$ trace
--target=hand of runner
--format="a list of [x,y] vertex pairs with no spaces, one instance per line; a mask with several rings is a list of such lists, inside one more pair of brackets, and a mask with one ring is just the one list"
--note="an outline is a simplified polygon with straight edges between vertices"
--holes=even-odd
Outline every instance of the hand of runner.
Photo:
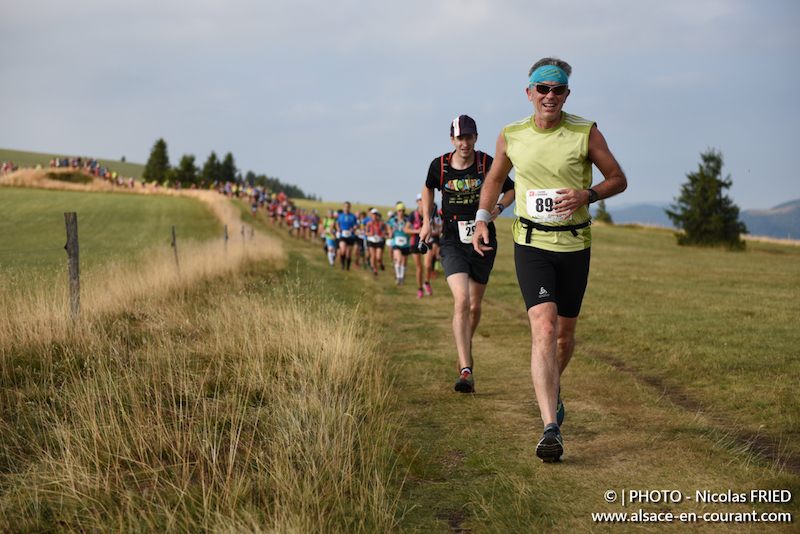
[[554,203],[556,212],[559,215],[564,215],[566,220],[581,207],[584,205],[588,204],[588,199],[584,193],[587,192],[570,189],[561,189],[555,192],[563,196],[561,196],[556,198]]
[[431,226],[429,220],[423,220],[422,226],[419,230],[419,236],[420,242],[428,242],[431,235]]
[[491,212],[491,215],[490,222],[493,222],[501,213],[501,212],[498,206],[495,206]]
[[482,256],[484,256],[484,252],[492,250],[494,249],[488,246],[489,238],[489,232],[487,224],[482,221],[477,221],[476,224],[475,230],[471,239],[471,242],[475,251]]

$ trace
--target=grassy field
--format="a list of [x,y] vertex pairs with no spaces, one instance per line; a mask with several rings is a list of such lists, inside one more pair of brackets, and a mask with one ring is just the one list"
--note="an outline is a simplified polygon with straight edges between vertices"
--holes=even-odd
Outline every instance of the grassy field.
[[221,223],[208,206],[187,197],[151,196],[95,193],[3,187],[0,191],[0,210],[4,215],[0,221],[0,268],[16,267],[48,271],[66,265],[66,252],[62,249],[67,240],[63,212],[76,212],[78,217],[79,240],[82,267],[90,269],[114,259],[133,260],[146,246],[172,243],[171,226],[176,225],[176,234],[179,240],[205,240],[222,235]]
[[[754,242],[742,253],[676,247],[672,231],[596,225],[590,283],[578,331],[578,348],[564,379],[566,461],[557,465],[542,464],[533,456],[542,430],[529,375],[530,334],[516,282],[507,221],[499,222],[501,249],[486,297],[483,319],[474,340],[476,395],[462,396],[451,391],[457,375],[450,323],[452,300],[443,279],[434,280],[434,296],[417,301],[414,285],[395,287],[388,271],[377,278],[358,272],[344,273],[326,266],[320,250],[287,243],[291,263],[300,266],[301,276],[330,283],[328,290],[340,297],[370,301],[382,325],[381,345],[392,368],[399,412],[405,421],[395,448],[405,470],[400,508],[400,531],[441,532],[656,532],[668,528],[663,524],[594,522],[591,513],[648,511],[698,514],[698,521],[680,524],[681,531],[750,532],[792,532],[794,524],[717,522],[712,528],[702,518],[706,513],[787,512],[797,517],[798,501],[787,504],[755,503],[697,503],[697,493],[748,493],[752,489],[790,489],[795,496],[800,489],[799,397],[795,385],[800,372],[800,335],[795,325],[800,313],[800,249]],[[605,502],[605,491],[678,489],[685,497],[680,503],[644,503],[633,507]]]
[[[0,324],[0,423],[0,530],[315,532],[665,532],[795,532],[794,522],[734,522],[737,513],[788,513],[798,520],[800,483],[800,396],[797,392],[800,302],[800,248],[752,242],[743,253],[677,247],[670,231],[596,225],[589,287],[578,328],[576,353],[563,379],[565,462],[543,465],[533,454],[542,429],[529,372],[530,334],[515,276],[507,220],[498,222],[500,251],[486,296],[482,321],[474,340],[476,395],[453,393],[456,355],[451,333],[452,299],[442,276],[433,280],[434,296],[416,300],[416,285],[394,286],[391,267],[377,276],[329,267],[321,249],[271,229],[263,215],[252,222],[246,203],[235,207],[262,235],[271,233],[280,242],[251,249],[238,266],[182,278],[177,286],[167,250],[151,262],[165,268],[163,290],[144,283],[117,296],[110,286],[89,301],[90,319],[71,327],[63,300],[53,311],[48,297],[35,306],[5,298]],[[640,511],[676,515],[674,522],[602,522],[592,513]],[[630,502],[630,491],[678,490],[681,502]],[[785,490],[795,495],[790,503],[751,502],[751,490]],[[698,493],[746,494],[745,502],[698,502]],[[246,256],[269,248],[281,250],[280,258]],[[679,513],[697,513],[696,521],[679,522]],[[200,249],[196,258],[221,257]],[[610,489],[619,495],[614,503],[605,499]]]
[[[47,169],[51,160],[56,158],[89,157],[94,157],[93,155],[75,154],[52,154],[22,151],[5,149],[0,148],[0,161],[5,162],[12,162],[21,168],[26,167],[35,167],[40,164]],[[144,164],[133,163],[99,158],[95,158],[101,165],[127,178],[133,177],[135,180],[140,180],[145,166]]]

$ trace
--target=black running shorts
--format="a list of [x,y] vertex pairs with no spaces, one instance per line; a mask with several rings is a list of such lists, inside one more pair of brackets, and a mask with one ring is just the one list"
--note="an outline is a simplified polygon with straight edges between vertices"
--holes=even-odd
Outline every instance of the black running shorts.
[[472,245],[449,239],[440,239],[440,253],[442,266],[446,277],[456,273],[467,273],[471,279],[480,284],[487,285],[496,255],[497,247],[496,239],[489,243],[493,250],[485,252],[483,257],[475,251]]
[[518,281],[527,309],[545,302],[553,302],[557,304],[558,316],[574,318],[579,315],[588,280],[590,257],[590,248],[575,252],[553,252],[515,243],[515,262]]

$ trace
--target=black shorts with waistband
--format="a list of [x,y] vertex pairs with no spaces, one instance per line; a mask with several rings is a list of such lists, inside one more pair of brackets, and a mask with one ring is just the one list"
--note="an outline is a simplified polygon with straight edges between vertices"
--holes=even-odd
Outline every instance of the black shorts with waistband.
[[518,281],[527,309],[545,302],[555,302],[558,308],[558,316],[574,318],[579,315],[588,280],[590,257],[590,248],[575,252],[554,252],[515,243],[515,262]]
[[483,257],[475,251],[471,243],[463,243],[459,240],[443,238],[440,242],[440,253],[442,265],[446,278],[455,273],[466,273],[476,282],[484,285],[488,283],[490,274],[496,257],[497,245],[496,239],[490,240],[489,245],[493,249],[485,252]]

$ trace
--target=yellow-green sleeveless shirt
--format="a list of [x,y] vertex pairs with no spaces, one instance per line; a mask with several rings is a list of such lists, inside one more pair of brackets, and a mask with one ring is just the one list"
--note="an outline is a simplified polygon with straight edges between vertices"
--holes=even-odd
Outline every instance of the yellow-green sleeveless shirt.
[[[593,122],[562,111],[562,120],[554,129],[542,130],[535,126],[533,115],[503,128],[507,154],[515,169],[515,190],[516,194],[515,215],[531,220],[527,210],[527,191],[532,190],[569,188],[577,190],[586,190],[592,185],[592,165],[588,158],[588,139]],[[526,243],[527,230],[517,218],[513,226],[513,235],[516,243],[556,252],[571,252],[583,250],[591,246],[591,230],[589,226],[576,230],[577,237],[570,231],[545,232],[533,229],[530,244]],[[588,206],[582,206],[572,216],[572,220],[544,223],[553,226],[568,226],[582,223],[590,219]]]

